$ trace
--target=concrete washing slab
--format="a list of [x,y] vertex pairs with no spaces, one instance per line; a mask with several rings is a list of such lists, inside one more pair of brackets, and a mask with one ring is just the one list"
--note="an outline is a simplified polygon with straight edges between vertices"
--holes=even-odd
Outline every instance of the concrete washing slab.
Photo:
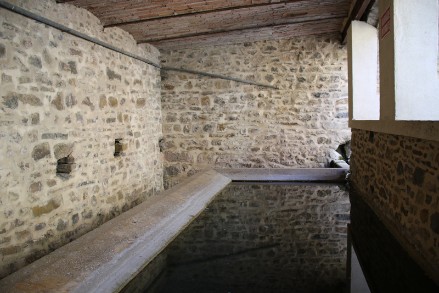
[[271,181],[316,182],[342,182],[346,181],[346,177],[348,170],[347,168],[309,168],[287,169],[266,169],[262,168],[258,169],[250,168],[243,168],[241,169],[214,169],[218,172],[234,181]]
[[200,214],[219,192],[225,188],[232,180],[241,181],[275,181],[342,182],[346,175],[347,170],[342,169],[223,169],[204,171],[189,178],[173,188],[155,196],[88,233],[1,280],[0,281],[0,292],[14,293],[19,292],[118,292],[145,267],[186,227]]

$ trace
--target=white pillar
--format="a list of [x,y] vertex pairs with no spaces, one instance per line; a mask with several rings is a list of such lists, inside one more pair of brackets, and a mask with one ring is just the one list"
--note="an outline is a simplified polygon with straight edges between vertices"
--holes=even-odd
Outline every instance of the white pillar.
[[439,120],[439,83],[437,71],[438,43],[438,0],[424,0],[420,1],[406,0],[380,0],[380,30],[379,34],[380,44],[380,61],[381,117],[385,120]]
[[359,21],[353,21],[348,32],[348,62],[349,92],[350,120],[379,120],[380,116],[380,102],[377,90],[378,78],[378,42],[377,29],[369,24]]

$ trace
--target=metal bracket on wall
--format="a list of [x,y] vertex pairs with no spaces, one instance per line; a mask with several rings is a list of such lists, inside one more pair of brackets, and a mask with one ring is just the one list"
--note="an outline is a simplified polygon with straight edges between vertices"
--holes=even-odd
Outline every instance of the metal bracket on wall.
[[163,67],[159,64],[148,59],[129,52],[102,41],[61,24],[17,6],[5,1],[0,0],[0,7],[10,11],[21,15],[54,28],[92,43],[137,60],[152,66],[160,70],[171,71],[175,71],[198,75],[207,77],[233,81],[246,84],[254,85],[267,88],[278,89],[276,86],[270,85],[252,81],[245,80],[238,78],[225,76],[220,74],[211,73],[189,69],[182,68],[166,67],[168,66]]

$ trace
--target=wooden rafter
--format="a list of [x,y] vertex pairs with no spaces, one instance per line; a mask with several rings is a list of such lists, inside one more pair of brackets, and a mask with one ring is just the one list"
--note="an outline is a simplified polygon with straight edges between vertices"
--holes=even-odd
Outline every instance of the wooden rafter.
[[[170,19],[150,21],[146,23],[122,25],[118,27],[130,32],[138,42],[154,42],[171,39],[177,39],[183,37],[205,35],[251,29],[256,29],[278,25],[315,21],[331,18],[341,18],[347,17],[348,13],[346,1],[334,1],[330,4],[326,3],[320,4],[313,1],[306,1],[286,4],[281,6],[259,7],[252,7],[244,9],[239,9],[231,11],[225,11],[193,16],[194,15],[178,16]],[[340,27],[343,20],[340,19]]]
[[250,41],[271,40],[285,39],[298,36],[328,34],[339,34],[340,26],[342,19],[335,19],[321,20],[313,22],[298,23],[283,25],[279,25],[268,27],[262,27],[258,29],[253,29],[229,32],[219,33],[211,35],[204,35],[182,38],[171,40],[166,40],[158,42],[152,42],[151,44],[161,49],[175,49],[186,48],[196,46],[208,46],[220,44],[230,44]]
[[[222,8],[214,9],[208,10],[210,9],[196,11],[192,12],[192,11],[185,12],[175,13],[171,15],[160,16],[154,17],[154,16],[141,19],[121,22],[117,22],[106,24],[105,23],[104,27],[109,27],[120,26],[130,24],[136,24],[143,23],[156,20],[161,20],[173,18],[178,17],[192,16],[192,17],[203,14],[212,14],[220,12],[229,11],[239,9],[251,8],[256,7],[271,7],[276,6],[278,7],[290,3],[304,1],[306,0],[290,0],[288,1],[283,1],[275,3],[270,3],[272,2],[254,4],[238,6],[233,6]],[[74,1],[76,0],[71,0]]]
[[58,3],[69,3],[87,9],[100,18],[104,26],[112,26],[140,21],[146,21],[150,19],[154,19],[178,16],[180,15],[237,9],[249,7],[305,1],[309,0],[238,0],[229,1],[225,0],[183,0],[161,1],[129,0],[120,0],[116,1],[104,0],[57,0]]
[[[343,19],[348,18],[350,5],[353,0],[165,0],[57,0],[57,2],[71,4],[88,10],[99,18],[104,27],[118,27],[130,33],[138,43],[151,42],[160,47],[162,43],[171,44],[182,41],[191,40],[196,44],[198,40],[204,43],[210,43],[219,37],[223,40],[232,41],[233,39],[242,40],[242,35],[251,36],[244,41],[268,38],[272,39],[276,36],[283,35],[298,35],[332,33],[338,24],[338,34],[343,26]],[[364,10],[364,6],[355,2],[355,14],[360,14]],[[327,29],[321,24],[330,21],[330,25]],[[366,3],[374,0],[357,0],[357,2]],[[276,31],[280,28],[284,31],[281,35]],[[294,29],[303,31],[290,31]]]
[[[155,39],[146,39],[136,41],[139,43],[159,43],[159,42],[175,40],[201,36],[206,36],[218,34],[229,33],[233,33],[252,30],[258,30],[262,28],[278,27],[291,25],[294,24],[313,24],[317,20],[309,20],[307,21],[293,21],[289,22],[279,23],[270,24],[262,26],[258,25],[254,26],[238,28],[234,29],[230,29],[212,30],[214,31],[196,33],[180,35],[172,37],[166,37]],[[318,21],[337,20],[341,20],[346,16],[342,15],[340,16],[331,17],[325,18],[319,18]]]
[[375,0],[356,0],[356,1],[343,28],[342,31],[342,35],[341,37],[342,43],[345,43],[346,38],[348,30],[352,21],[357,20],[365,20],[366,17],[375,2]]

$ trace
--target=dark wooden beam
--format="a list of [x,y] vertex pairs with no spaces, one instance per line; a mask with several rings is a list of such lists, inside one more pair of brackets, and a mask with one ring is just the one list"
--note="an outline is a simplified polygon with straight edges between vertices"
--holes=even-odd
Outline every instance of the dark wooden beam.
[[356,0],[356,1],[353,8],[350,13],[346,23],[345,24],[342,30],[341,37],[342,44],[343,43],[345,43],[348,30],[352,21],[357,20],[364,20],[367,15],[369,12],[375,1],[376,0]]
[[262,27],[258,29],[254,29],[242,31],[220,33],[213,35],[194,37],[189,37],[181,39],[150,43],[160,49],[167,50],[198,47],[241,43],[252,41],[290,39],[294,37],[314,35],[332,35],[337,34],[337,38],[340,39],[340,28],[342,25],[343,18],[335,19],[302,23],[296,23],[288,25],[283,25],[268,27]]
[[138,44],[143,43],[155,43],[163,41],[175,40],[188,38],[192,37],[205,36],[224,33],[236,32],[252,30],[256,30],[262,28],[276,27],[286,25],[297,24],[301,24],[312,23],[318,21],[318,22],[328,20],[341,19],[347,16],[345,15],[340,15],[336,16],[310,20],[298,22],[298,21],[280,23],[272,24],[261,26],[251,26],[235,29],[224,29],[198,33],[192,33],[181,35],[174,37],[151,39],[146,39],[137,41]]
[[366,9],[365,13],[363,15],[360,19],[362,21],[367,21],[368,19],[369,14],[371,11],[373,7],[376,2],[376,0],[372,0],[369,5]]
[[[308,0],[284,0],[284,1],[273,3],[263,3],[247,5],[236,6],[214,9],[201,11],[189,12],[182,13],[173,15],[154,17],[146,18],[137,20],[121,22],[116,22],[105,24],[104,28],[108,27],[123,26],[121,25],[133,24],[144,23],[150,21],[160,20],[181,17],[198,15],[211,13],[227,11],[257,7],[266,6],[276,7],[291,3],[304,1]],[[69,1],[76,1],[74,0],[66,0]]]

